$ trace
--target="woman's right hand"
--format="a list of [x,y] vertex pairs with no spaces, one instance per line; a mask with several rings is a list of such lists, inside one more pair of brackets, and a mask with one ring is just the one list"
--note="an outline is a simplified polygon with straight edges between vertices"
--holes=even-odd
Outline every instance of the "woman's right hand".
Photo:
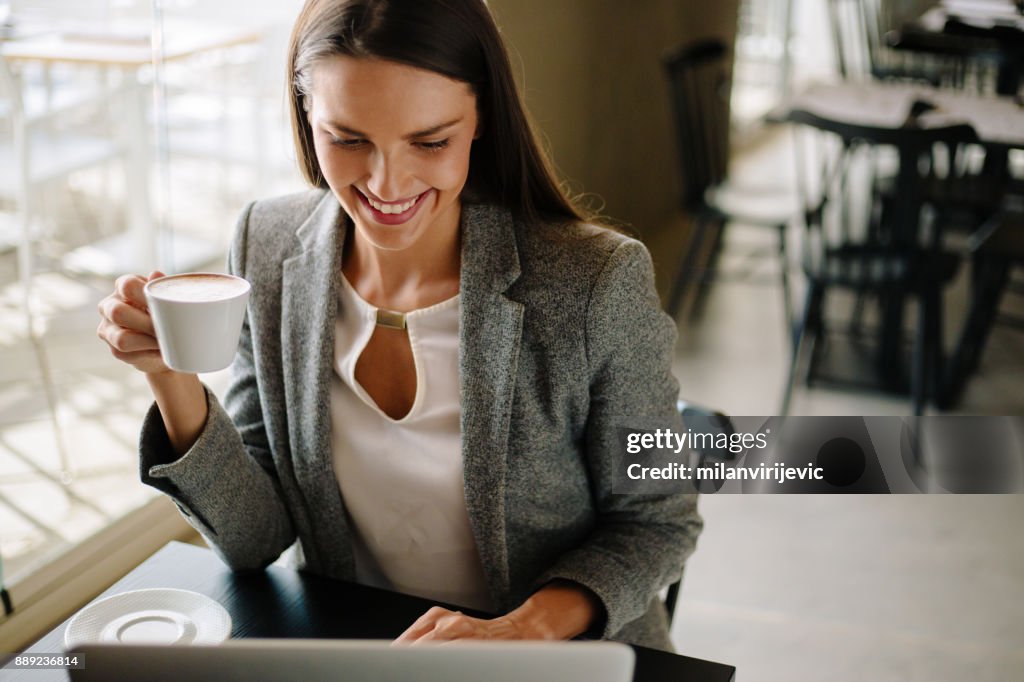
[[144,287],[147,282],[164,275],[159,272],[152,272],[148,278],[137,275],[123,275],[116,280],[114,292],[99,302],[98,309],[101,319],[97,331],[99,338],[106,342],[113,356],[147,374],[158,374],[171,371],[162,360],[155,331],[145,298]]
[[205,390],[195,374],[180,373],[169,369],[162,359],[154,327],[145,298],[144,287],[147,282],[164,275],[154,271],[148,278],[136,275],[125,275],[117,279],[114,292],[98,304],[101,321],[97,330],[98,336],[107,343],[114,357],[145,373],[161,414],[169,441],[175,454],[179,456],[188,451],[199,437],[208,417],[208,408]]

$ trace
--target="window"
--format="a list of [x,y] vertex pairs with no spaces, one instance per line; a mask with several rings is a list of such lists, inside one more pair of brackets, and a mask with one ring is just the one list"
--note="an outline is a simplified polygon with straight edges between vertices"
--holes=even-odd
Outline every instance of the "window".
[[[0,194],[0,554],[8,587],[40,574],[42,567],[151,502],[156,494],[138,481],[136,443],[139,427],[151,400],[143,375],[114,359],[96,335],[96,304],[111,291],[116,277],[128,272],[222,270],[227,243],[241,207],[254,198],[303,188],[293,160],[283,94],[286,34],[302,3],[298,0],[10,0],[0,5],[0,170]],[[225,372],[203,377],[216,392],[224,389]]]

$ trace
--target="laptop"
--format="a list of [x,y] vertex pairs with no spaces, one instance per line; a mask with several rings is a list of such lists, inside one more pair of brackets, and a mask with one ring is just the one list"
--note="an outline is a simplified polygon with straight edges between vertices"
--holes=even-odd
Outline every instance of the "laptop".
[[75,652],[84,655],[85,668],[68,670],[72,682],[157,682],[185,680],[189,682],[287,682],[321,680],[341,680],[357,682],[383,682],[413,680],[417,682],[449,682],[484,680],[491,682],[539,682],[547,680],[562,682],[627,682],[632,679],[634,652],[628,645],[610,642],[453,642],[439,645],[391,647],[387,640],[239,639],[212,646],[160,646],[121,644],[100,644],[76,646]]

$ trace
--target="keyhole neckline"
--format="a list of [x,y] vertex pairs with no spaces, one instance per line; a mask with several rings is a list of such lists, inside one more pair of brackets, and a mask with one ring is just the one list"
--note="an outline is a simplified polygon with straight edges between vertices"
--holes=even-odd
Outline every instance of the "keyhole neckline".
[[409,311],[396,311],[378,307],[365,300],[348,280],[343,271],[340,276],[343,285],[350,293],[357,303],[362,309],[362,313],[366,318],[383,327],[390,328],[400,328],[396,325],[380,323],[381,313],[385,316],[400,316],[402,321],[402,328],[408,330],[408,325],[410,320],[438,311],[443,310],[454,305],[459,301],[460,293],[431,305]]

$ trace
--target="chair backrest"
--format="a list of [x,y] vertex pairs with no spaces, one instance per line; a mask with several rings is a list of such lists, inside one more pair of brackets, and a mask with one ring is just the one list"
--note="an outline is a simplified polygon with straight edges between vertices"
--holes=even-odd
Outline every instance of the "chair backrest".
[[[799,191],[805,206],[806,233],[802,242],[803,264],[809,275],[818,272],[824,263],[824,254],[830,250],[869,243],[898,255],[901,249],[916,249],[924,245],[921,211],[925,203],[924,183],[937,172],[933,159],[937,148],[953,149],[959,145],[978,141],[972,126],[962,123],[933,128],[921,127],[916,116],[909,115],[903,127],[882,127],[838,121],[803,110],[790,111],[789,120],[821,132],[813,156],[813,173],[800,173],[798,179]],[[862,171],[869,169],[871,154],[881,146],[896,148],[901,161],[914,159],[915,163],[901,163],[896,180],[899,197],[883,215],[872,201],[878,197],[871,190],[870,179],[865,184]],[[805,168],[806,146],[797,138],[798,165]],[[893,207],[902,211],[897,215]]]
[[[725,433],[732,434],[735,430],[728,416],[721,412],[689,401],[679,400],[677,404],[677,409],[684,420],[692,420],[705,421],[714,425]],[[681,570],[680,578],[669,586],[666,595],[664,602],[666,608],[668,621],[671,626],[679,594],[683,575]],[[729,457],[727,450],[724,456]]]
[[978,137],[971,125],[964,123],[957,123],[939,127],[922,127],[917,124],[917,116],[910,112],[903,127],[877,126],[839,121],[822,116],[806,110],[797,109],[789,113],[788,120],[827,132],[834,133],[842,139],[851,142],[858,141],[874,145],[889,145],[902,149],[928,149],[931,145],[939,143],[978,143]]
[[666,54],[663,61],[669,83],[674,127],[677,140],[679,167],[683,183],[682,201],[684,208],[691,209],[700,205],[708,188],[721,182],[726,176],[729,151],[729,105],[730,79],[727,70],[727,48],[720,40],[709,39],[683,45]]

